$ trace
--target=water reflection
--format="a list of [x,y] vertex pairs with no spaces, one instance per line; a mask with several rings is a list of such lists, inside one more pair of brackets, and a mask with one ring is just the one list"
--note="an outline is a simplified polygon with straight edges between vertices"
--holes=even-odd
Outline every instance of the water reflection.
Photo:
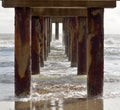
[[68,99],[62,100],[64,99],[61,99],[57,100],[46,101],[32,102],[15,102],[15,110],[104,110],[103,107],[103,100],[101,99]]

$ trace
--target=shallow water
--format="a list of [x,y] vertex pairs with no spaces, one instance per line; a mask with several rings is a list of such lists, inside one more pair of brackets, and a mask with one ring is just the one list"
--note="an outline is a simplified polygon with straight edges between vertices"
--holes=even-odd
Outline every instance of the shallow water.
[[[32,94],[30,98],[26,99],[20,99],[24,101],[32,100],[33,102],[38,101],[43,101],[47,100],[45,103],[50,100],[59,100],[63,99],[67,100],[67,98],[74,98],[77,100],[79,100],[75,98],[83,98],[85,99],[87,94],[86,83],[87,76],[83,76],[81,77],[76,75],[77,73],[77,68],[71,68],[68,59],[64,53],[64,47],[62,44],[61,40],[57,41],[53,41],[51,44],[51,51],[49,54],[48,60],[45,63],[45,67],[41,68],[41,72],[40,75],[33,76],[32,79]],[[114,35],[114,37],[110,35],[106,37],[105,38],[105,67],[104,72],[105,70],[104,88],[103,101],[106,105],[108,101],[107,100],[118,100],[119,102],[120,92],[120,50],[119,46],[120,42],[120,36]],[[9,38],[9,34],[6,38],[5,37],[0,37],[1,42],[0,47],[0,95],[0,101],[13,101],[13,104],[16,100],[20,101],[14,97],[14,67],[13,69],[14,63],[14,50],[13,46],[14,41],[12,37]],[[54,107],[52,109],[51,104],[49,109],[54,110],[59,109]],[[112,110],[111,107],[106,109],[106,107],[102,107],[106,110]],[[115,101],[115,104],[118,104],[117,101]],[[4,44],[7,42],[7,45]],[[44,103],[43,106],[46,106]],[[9,42],[10,39],[10,44]],[[88,102],[87,100],[86,103]],[[58,103],[60,102],[55,102]],[[14,110],[14,106],[13,109]]]
[[104,99],[105,100],[101,99],[88,99],[84,98],[80,99],[81,98],[77,99],[78,98],[71,99],[73,98],[69,99],[62,99],[62,98],[58,100],[51,100],[45,101],[29,102],[18,101],[16,102],[0,102],[0,108],[3,110],[119,110],[120,108],[120,98],[116,98],[112,99],[114,98]]

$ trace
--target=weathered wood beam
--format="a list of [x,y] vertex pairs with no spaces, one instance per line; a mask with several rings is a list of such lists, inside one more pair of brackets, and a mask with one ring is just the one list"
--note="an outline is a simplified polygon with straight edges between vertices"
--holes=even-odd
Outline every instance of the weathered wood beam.
[[87,8],[94,7],[109,8],[111,8],[116,6],[116,0],[3,0],[2,2],[2,6],[5,7],[47,7],[45,8],[52,7],[58,7],[56,8],[61,7],[89,7]]
[[45,16],[44,18],[44,59],[46,62],[47,58],[47,20]]
[[52,20],[50,16],[50,43],[52,40]]
[[63,17],[61,17],[55,16],[57,17],[53,16],[55,17],[51,17],[51,22],[54,23],[58,22],[61,23],[63,22]]
[[47,17],[47,50],[49,54],[50,52],[50,34],[51,36],[50,31],[50,17]]
[[70,21],[70,17],[68,17],[67,26],[67,34],[68,38],[67,36],[68,40],[68,61],[71,61],[71,53],[72,51],[71,48],[72,50],[71,43],[72,45],[71,41],[71,37],[70,33],[71,33]]
[[30,86],[31,88],[30,84],[31,80],[30,63],[30,47],[31,31],[31,13],[30,8],[15,8],[15,95],[18,96],[25,96],[30,95]]
[[78,34],[77,25],[78,27],[77,17],[71,17],[70,20],[70,30],[71,44],[71,67],[77,67],[77,46]]
[[87,26],[87,18],[85,17],[78,17],[78,57],[77,55],[78,59],[77,58],[78,62],[78,73],[76,74],[80,75],[84,75],[87,74],[87,32],[88,34],[87,29],[88,31]]
[[40,17],[40,31],[39,29],[40,33],[40,66],[43,67],[44,67],[44,18],[42,17]]
[[68,57],[68,35],[67,30],[68,32],[67,28],[67,24],[68,20],[67,17],[64,17],[63,20],[63,32],[64,36],[65,48],[65,53]]
[[87,9],[85,8],[32,8],[32,15],[35,16],[43,16],[50,17],[51,15],[52,19],[52,22],[62,22],[62,19],[59,17],[66,17],[79,16],[77,15],[82,16],[87,16]]
[[32,73],[32,75],[39,74],[40,72],[40,30],[39,32],[40,28],[40,21],[39,17],[33,16],[32,19],[32,31],[31,46],[31,59],[32,57],[31,61]]
[[101,96],[103,93],[103,85],[104,69],[104,30],[103,26],[104,14],[103,16],[104,12],[104,9],[98,8],[91,8],[89,9],[88,10],[88,81],[87,79],[88,83],[88,97],[98,96],[99,95]]

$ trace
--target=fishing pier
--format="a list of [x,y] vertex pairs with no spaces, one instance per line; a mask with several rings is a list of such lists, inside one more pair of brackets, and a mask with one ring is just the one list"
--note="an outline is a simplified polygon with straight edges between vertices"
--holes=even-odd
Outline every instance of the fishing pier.
[[71,67],[77,67],[77,75],[87,75],[87,93],[88,97],[94,97],[99,95],[102,96],[103,92],[104,68],[104,8],[112,8],[116,7],[116,0],[2,0],[2,6],[5,8],[15,8],[15,68],[15,96],[25,96],[30,95],[31,91],[31,75],[40,74],[40,67],[44,67],[44,63],[47,59],[48,54],[50,51],[50,45],[52,33],[52,23],[56,23],[55,34],[55,38],[59,40],[59,23],[63,23],[63,40],[65,47],[65,52],[68,57],[68,60],[71,61]]

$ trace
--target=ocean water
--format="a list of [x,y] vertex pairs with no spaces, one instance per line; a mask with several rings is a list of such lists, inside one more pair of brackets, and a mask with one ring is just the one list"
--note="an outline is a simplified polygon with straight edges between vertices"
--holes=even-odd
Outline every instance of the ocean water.
[[[48,88],[46,90],[50,91],[52,87],[53,91],[52,92],[57,88],[58,91],[53,97],[51,93],[49,93],[47,98],[47,95],[41,95],[35,91],[33,90],[33,97],[40,97],[40,99],[54,98],[65,97],[63,98],[79,97],[86,96],[86,85],[83,85],[84,81],[80,81],[80,78],[76,76],[77,72],[77,68],[71,68],[70,65],[70,61],[69,63],[65,54],[64,56],[64,47],[62,44],[62,39],[58,40],[60,41],[55,41],[51,42],[51,53],[49,54],[48,61],[45,62],[45,67],[41,69],[41,79],[36,81],[35,81],[33,77],[33,86],[32,84],[33,89],[43,87],[44,84],[44,88]],[[104,57],[105,61],[104,66],[104,71],[105,75],[104,82],[104,98],[120,97],[120,35],[105,35],[104,44],[105,45],[104,52]],[[0,101],[13,101],[15,100],[14,95],[14,35],[10,34],[0,34],[0,95]],[[83,92],[77,92],[81,90],[82,87]],[[57,86],[61,86],[60,90]],[[35,83],[38,82],[39,86]],[[66,88],[68,89],[66,91],[65,87]],[[61,91],[61,90],[64,92],[58,92]],[[83,77],[83,79],[85,78],[87,77]],[[81,84],[81,86],[78,85]]]

